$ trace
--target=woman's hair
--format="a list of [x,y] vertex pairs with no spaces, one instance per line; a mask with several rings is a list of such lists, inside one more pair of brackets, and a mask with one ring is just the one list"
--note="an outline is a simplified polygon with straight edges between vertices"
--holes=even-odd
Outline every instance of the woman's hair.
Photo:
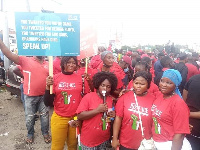
[[73,58],[76,64],[77,67],[78,65],[78,61],[76,56],[64,56],[63,58],[62,56],[60,67],[61,65],[61,70],[63,73],[65,69],[64,66],[71,58]]
[[93,77],[93,84],[95,89],[98,89],[102,82],[106,79],[110,82],[111,86],[111,92],[109,93],[112,93],[116,90],[118,82],[118,80],[115,74],[114,74],[110,72],[100,72],[96,73]]
[[148,57],[143,57],[141,60],[141,61],[149,63],[151,62],[151,59]]
[[146,70],[149,72],[150,70],[150,68],[148,64],[146,64],[148,63],[144,61],[140,61],[136,63],[135,67],[138,66],[143,66],[145,69]]
[[139,71],[137,72],[136,72],[133,78],[133,82],[137,77],[144,77],[142,78],[146,79],[147,83],[148,83],[148,87],[147,87],[149,90],[152,79],[152,77],[151,73],[144,71]]
[[110,53],[111,54],[113,55],[114,54],[110,51],[105,51],[101,53],[101,60],[104,61],[105,56]]

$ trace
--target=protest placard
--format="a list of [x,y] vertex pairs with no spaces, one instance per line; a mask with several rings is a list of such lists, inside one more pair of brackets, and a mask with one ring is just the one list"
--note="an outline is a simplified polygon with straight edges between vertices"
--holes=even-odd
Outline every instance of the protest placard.
[[17,41],[18,53],[19,55],[34,56],[75,56],[80,55],[80,14],[65,14],[49,13],[19,12],[15,12],[16,31]]

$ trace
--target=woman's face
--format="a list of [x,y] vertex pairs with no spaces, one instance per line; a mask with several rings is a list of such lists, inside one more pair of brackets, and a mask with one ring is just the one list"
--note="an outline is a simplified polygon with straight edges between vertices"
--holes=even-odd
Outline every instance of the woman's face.
[[137,77],[133,82],[133,87],[135,91],[135,92],[137,95],[141,95],[147,91],[148,89],[148,83],[146,79],[140,76],[141,77]]
[[103,63],[104,61],[104,65],[105,64],[108,66],[112,66],[114,61],[114,57],[113,54],[109,53],[105,56]]
[[127,68],[128,67],[130,66],[126,63],[127,62],[121,61],[120,60],[119,65],[123,70]]
[[77,64],[76,66],[76,61],[72,58],[71,58],[68,60],[69,61],[64,64],[64,71],[67,72],[74,72],[76,70]]
[[110,84],[109,80],[105,79],[101,84],[99,87],[99,92],[102,96],[102,91],[106,91],[106,95],[109,95],[111,90],[111,82]]
[[159,85],[159,88],[161,92],[165,95],[168,95],[173,93],[175,89],[175,84],[169,79],[165,77],[161,78]]

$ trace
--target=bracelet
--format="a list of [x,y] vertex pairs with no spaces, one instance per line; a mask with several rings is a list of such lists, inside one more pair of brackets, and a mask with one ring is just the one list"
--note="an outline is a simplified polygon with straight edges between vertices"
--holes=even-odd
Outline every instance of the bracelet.
[[74,116],[74,120],[78,120],[77,116]]

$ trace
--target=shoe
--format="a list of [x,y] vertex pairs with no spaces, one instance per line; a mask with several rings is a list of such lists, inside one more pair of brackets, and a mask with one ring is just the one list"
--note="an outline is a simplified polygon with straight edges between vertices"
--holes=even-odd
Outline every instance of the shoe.
[[47,144],[51,143],[51,137],[48,133],[47,135],[43,135],[44,139],[44,142]]
[[26,144],[32,144],[34,142],[34,138],[32,137],[28,138],[30,137],[27,137],[26,142]]

